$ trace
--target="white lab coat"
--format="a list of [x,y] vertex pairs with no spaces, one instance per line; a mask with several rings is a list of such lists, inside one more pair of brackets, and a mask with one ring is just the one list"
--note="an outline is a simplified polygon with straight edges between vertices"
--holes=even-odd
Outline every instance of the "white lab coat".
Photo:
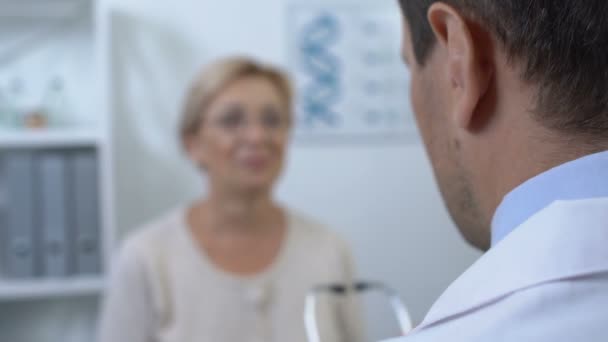
[[437,341],[461,342],[604,342],[608,341],[608,198],[556,202],[529,219],[483,256],[448,288],[431,309],[423,323],[407,336],[392,342],[424,342]]

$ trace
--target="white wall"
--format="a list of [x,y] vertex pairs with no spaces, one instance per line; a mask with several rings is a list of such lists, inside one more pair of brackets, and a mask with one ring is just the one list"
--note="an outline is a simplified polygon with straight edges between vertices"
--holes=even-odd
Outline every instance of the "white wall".
[[[112,85],[116,164],[116,211],[119,236],[170,207],[204,191],[204,185],[180,154],[175,142],[174,127],[176,114],[187,82],[200,65],[218,56],[235,53],[244,53],[287,66],[285,23],[286,0],[243,1],[239,0],[184,0],[162,1],[132,0],[105,0],[113,15],[115,49],[112,53],[114,81]],[[416,321],[420,320],[433,301],[450,282],[479,255],[463,243],[450,221],[437,192],[428,161],[420,144],[364,145],[366,144],[334,146],[292,146],[288,168],[276,194],[282,201],[331,225],[351,242],[363,277],[382,280],[397,288],[409,306]],[[66,305],[65,315],[55,314],[55,318],[44,319],[44,330],[60,329],[72,312],[83,309],[72,302]],[[384,335],[394,332],[393,322],[382,317],[374,317],[373,329]],[[83,317],[81,326],[91,326],[91,317]],[[39,339],[22,339],[22,341],[43,341]]]

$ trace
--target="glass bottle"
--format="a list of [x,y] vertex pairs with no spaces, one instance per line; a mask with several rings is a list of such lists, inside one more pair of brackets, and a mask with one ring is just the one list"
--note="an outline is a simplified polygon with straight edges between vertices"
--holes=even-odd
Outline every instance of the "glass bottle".
[[8,96],[6,94],[6,89],[2,86],[0,86],[0,129],[6,129],[12,127],[12,111]]
[[63,126],[68,123],[68,115],[69,107],[65,91],[64,82],[62,78],[58,77],[54,77],[50,81],[43,99],[42,107],[48,118],[50,125],[56,127]]
[[15,122],[14,126],[18,128],[37,129],[46,128],[48,124],[47,114],[41,110],[39,104],[32,95],[33,94],[28,92],[22,79],[16,77],[11,84],[11,97],[13,105]]

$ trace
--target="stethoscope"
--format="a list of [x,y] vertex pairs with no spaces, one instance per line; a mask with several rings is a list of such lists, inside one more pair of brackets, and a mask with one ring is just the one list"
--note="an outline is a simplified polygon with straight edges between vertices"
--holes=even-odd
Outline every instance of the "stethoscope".
[[316,319],[316,302],[318,294],[329,294],[339,296],[347,295],[351,290],[358,294],[371,291],[377,291],[383,294],[387,297],[396,316],[403,335],[409,333],[412,328],[412,321],[409,313],[396,291],[389,287],[379,282],[357,282],[352,285],[336,284],[330,284],[317,286],[308,292],[306,297],[304,318],[305,322],[305,329],[309,342],[321,342],[321,338]]

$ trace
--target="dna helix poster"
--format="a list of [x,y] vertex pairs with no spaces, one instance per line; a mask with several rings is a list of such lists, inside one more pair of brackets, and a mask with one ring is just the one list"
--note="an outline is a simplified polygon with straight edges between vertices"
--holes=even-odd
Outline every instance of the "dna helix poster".
[[409,75],[401,59],[400,49],[401,39],[401,25],[399,12],[395,8],[382,4],[378,6],[321,5],[300,3],[289,6],[288,20],[289,32],[289,61],[297,92],[296,109],[296,141],[322,142],[411,141],[417,134],[409,99]]

